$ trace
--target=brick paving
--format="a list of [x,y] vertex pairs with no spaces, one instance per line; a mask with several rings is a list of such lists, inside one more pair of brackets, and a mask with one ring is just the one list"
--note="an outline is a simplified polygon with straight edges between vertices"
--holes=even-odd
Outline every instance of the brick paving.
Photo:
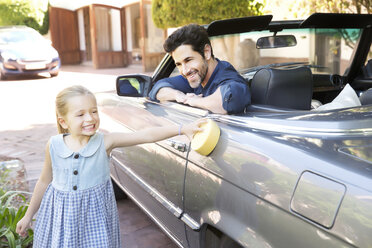
[[[4,127],[0,126],[0,160],[17,159],[21,160],[25,170],[24,179],[28,184],[31,193],[40,174],[43,165],[45,148],[46,143],[50,136],[57,134],[56,124],[50,123],[43,124],[33,124],[23,128],[7,129],[8,126]],[[130,199],[117,201],[119,214],[122,240],[123,244],[123,248],[173,248],[177,247]],[[80,72],[87,73],[95,73],[113,75],[118,75],[130,73],[141,73],[141,67],[136,66],[123,70],[113,69],[99,70],[95,70],[88,66],[64,66],[61,71],[76,73]],[[8,107],[0,98],[1,108]],[[6,116],[2,116],[1,119],[6,118]]]

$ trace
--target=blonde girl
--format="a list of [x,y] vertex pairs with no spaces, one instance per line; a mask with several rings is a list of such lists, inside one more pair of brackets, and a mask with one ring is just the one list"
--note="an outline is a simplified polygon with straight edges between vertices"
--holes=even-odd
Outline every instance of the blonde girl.
[[50,138],[46,146],[45,160],[41,175],[37,183],[28,209],[25,215],[17,224],[17,232],[22,236],[26,235],[34,214],[38,212],[34,235],[34,247],[40,248],[69,247],[97,247],[101,248],[108,247],[116,248],[121,247],[120,241],[118,217],[116,203],[110,178],[108,156],[113,148],[158,141],[174,136],[180,133],[184,134],[191,138],[194,133],[201,130],[200,125],[206,121],[201,120],[185,125],[180,129],[176,125],[152,128],[132,133],[112,133],[104,134],[97,132],[100,122],[95,95],[82,86],[72,86],[61,91],[56,98],[56,111],[59,134]]

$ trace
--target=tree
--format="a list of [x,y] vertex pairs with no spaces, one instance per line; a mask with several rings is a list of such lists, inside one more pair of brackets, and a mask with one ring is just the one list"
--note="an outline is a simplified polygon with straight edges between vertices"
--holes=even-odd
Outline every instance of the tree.
[[47,34],[49,27],[49,15],[47,6],[43,0],[35,1],[13,0],[0,0],[0,26],[13,25],[24,25],[28,26],[37,30],[42,34]]
[[317,0],[302,0],[300,1],[294,1],[290,7],[297,16],[302,17],[306,17],[315,12],[341,13],[359,13],[357,14],[365,13],[372,14],[372,0],[325,0],[321,1]]
[[262,14],[263,4],[254,0],[200,0],[196,1],[174,0],[152,0],[152,17],[156,26],[162,29],[182,26],[190,23],[207,24],[215,20],[236,17],[253,16]]

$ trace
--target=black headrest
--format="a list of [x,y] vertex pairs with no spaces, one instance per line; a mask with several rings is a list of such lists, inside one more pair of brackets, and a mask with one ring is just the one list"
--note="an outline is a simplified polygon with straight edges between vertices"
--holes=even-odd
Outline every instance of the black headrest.
[[362,94],[359,98],[360,101],[362,105],[367,105],[372,104],[372,88],[371,88],[366,91],[362,93]]
[[306,67],[297,67],[299,68],[283,69],[279,69],[267,68],[259,70],[253,77],[251,86],[252,104],[259,104],[270,105],[283,108],[287,108],[301,110],[310,110],[311,104],[313,84],[311,70]]
[[362,71],[363,69],[363,74],[365,78],[372,78],[372,59],[370,59],[364,67],[363,65]]

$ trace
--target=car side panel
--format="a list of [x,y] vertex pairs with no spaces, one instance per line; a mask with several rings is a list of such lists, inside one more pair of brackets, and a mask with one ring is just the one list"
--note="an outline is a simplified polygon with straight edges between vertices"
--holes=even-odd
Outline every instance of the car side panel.
[[[269,202],[238,188],[234,185],[219,178],[211,174],[205,178],[205,171],[201,168],[195,165],[190,164],[187,177],[192,183],[187,186],[186,204],[187,212],[197,212],[197,209],[204,209],[198,217],[202,221],[203,225],[213,226],[236,241],[244,247],[263,247],[267,248],[272,247],[278,248],[293,247],[320,247],[324,248],[333,247],[352,247],[345,242],[336,238],[325,230],[321,229],[314,225],[310,225],[287,211],[277,207]],[[204,233],[194,231],[187,227],[190,243],[193,242],[191,247],[199,247],[199,242],[205,237],[198,237]],[[199,190],[190,189],[195,182],[203,181],[203,185],[195,185],[196,188],[203,187]]]
[[[186,160],[183,154],[171,148],[165,140],[160,142],[113,149],[111,156],[111,164],[115,167],[118,179],[122,187],[130,197],[134,198],[135,202],[139,205],[171,236],[176,239],[179,244],[186,246],[185,232],[183,222],[178,219],[182,212],[183,203],[182,205],[183,186]],[[108,115],[118,121],[122,127],[114,131],[129,132],[136,131],[155,126],[168,125],[172,123],[158,113],[157,115],[152,114],[150,110],[161,110],[156,106],[145,107],[146,102],[130,99],[129,103],[124,101],[114,102],[101,108],[101,112]],[[103,129],[110,130],[110,125],[107,124]],[[175,139],[187,139],[181,136]]]
[[[309,170],[351,187],[348,181],[353,180],[362,180],[367,181],[362,185],[371,185],[371,180],[344,170],[338,163],[347,165],[352,163],[358,166],[358,162],[350,160],[334,151],[335,142],[343,142],[332,140],[326,140],[316,149],[310,146],[317,146],[317,139],[306,139],[291,137],[269,135],[251,130],[251,132],[236,129],[223,123],[218,123],[221,129],[220,141],[214,151],[208,157],[202,156],[192,151],[190,153],[186,178],[185,213],[201,225],[209,218],[209,224],[218,225],[221,232],[227,232],[238,240],[242,240],[237,231],[232,229],[231,225],[221,225],[225,215],[239,226],[243,225],[246,230],[247,240],[251,240],[250,236],[254,233],[258,240],[265,241],[273,247],[315,247],[338,247],[346,246],[357,241],[349,238],[351,232],[344,229],[351,222],[336,222],[334,228],[328,229],[293,212],[290,205],[294,190],[301,175],[304,171]],[[350,212],[347,212],[349,221],[354,220],[354,225],[369,230],[368,223],[364,224]],[[370,239],[365,235],[359,244],[365,244]],[[361,210],[358,214],[368,218],[369,214]],[[284,223],[288,223],[285,228],[278,227]],[[339,210],[343,214],[343,204]],[[347,193],[344,199],[348,199],[349,195]],[[362,190],[365,195],[371,194]],[[302,234],[310,239],[303,238]],[[316,151],[313,155],[311,149]],[[220,220],[215,219],[219,216]]]
[[[123,188],[126,193],[148,216],[180,247],[186,247],[186,241],[183,224],[180,221],[173,213],[172,209],[169,209],[167,204],[171,204],[176,207],[153,187],[150,192],[142,182],[143,182],[142,178],[137,175],[133,172],[131,173],[127,171],[127,169],[132,170],[120,162],[120,156],[116,156],[117,151],[115,151],[112,158],[111,163],[117,170],[120,184],[120,187]],[[159,195],[163,199],[159,200]]]

